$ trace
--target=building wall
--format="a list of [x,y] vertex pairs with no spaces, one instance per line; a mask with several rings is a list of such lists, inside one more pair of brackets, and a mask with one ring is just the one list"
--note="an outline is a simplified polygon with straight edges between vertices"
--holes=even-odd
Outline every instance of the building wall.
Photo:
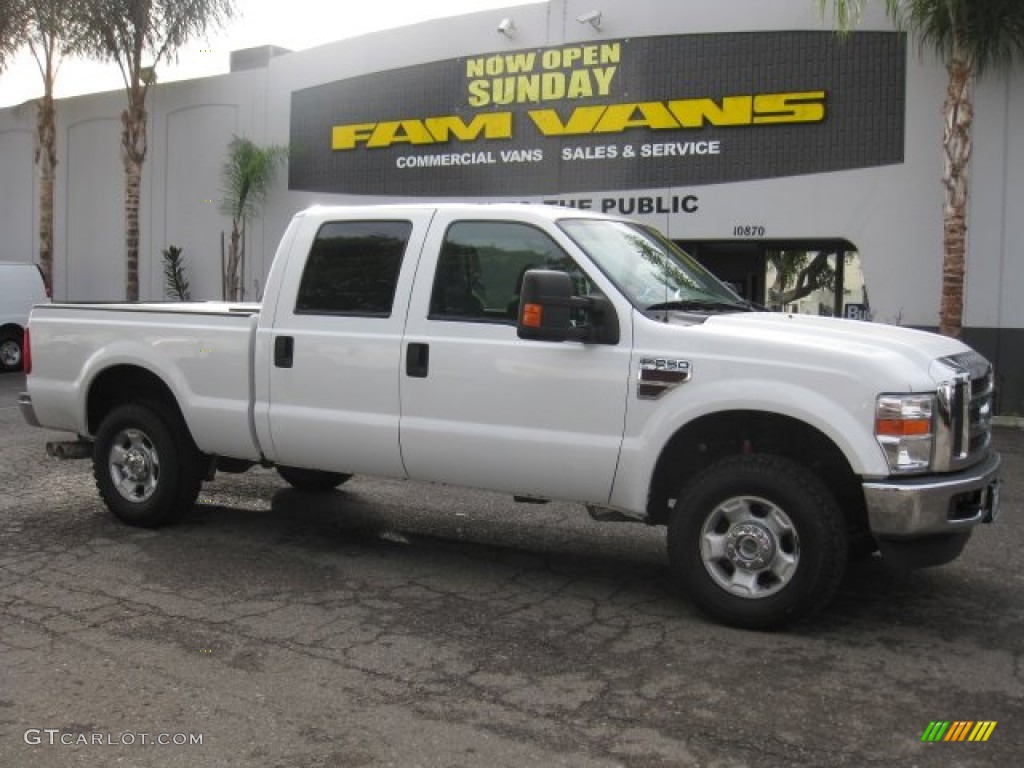
[[62,134],[64,139],[61,180],[55,198],[55,241],[63,246],[55,246],[54,265],[55,295],[82,300],[98,300],[124,298],[123,254],[124,240],[124,224],[119,146],[120,120],[95,114],[88,107],[68,111],[68,122]]
[[[482,54],[660,35],[829,29],[812,2],[751,3],[746,0],[692,0],[683,4],[652,0],[554,0],[497,11],[472,14],[374,34],[271,59],[265,68],[155,87],[150,96],[149,154],[144,168],[140,276],[142,298],[163,297],[161,251],[172,243],[183,247],[196,298],[220,297],[220,236],[230,228],[230,219],[219,212],[221,166],[231,135],[243,135],[263,144],[289,144],[292,92],[370,74]],[[845,238],[859,249],[875,320],[927,327],[937,326],[941,275],[941,108],[946,80],[943,68],[910,45],[906,61],[905,147],[902,164],[737,183],[674,186],[656,189],[504,196],[499,184],[485,199],[559,200],[563,203],[600,206],[602,200],[697,196],[697,211],[642,216],[679,240],[733,239],[735,227],[755,223],[772,239]],[[1024,72],[986,79],[977,86],[965,323],[968,339],[996,361],[1004,376],[1002,409],[1024,412],[1024,305],[1015,295],[1024,282],[1024,260],[1019,257],[1024,236],[1024,88]],[[58,107],[59,158],[56,213],[55,298],[96,299],[123,296],[122,174],[118,146],[123,95],[118,92],[62,100]],[[35,110],[27,105],[0,111],[0,224],[5,232],[2,259],[33,260],[37,251],[35,174],[31,163]],[[281,173],[262,219],[250,227],[247,297],[258,297],[278,240],[293,212],[314,203],[375,202],[404,199],[401,189],[375,197],[288,190],[286,173]],[[880,4],[871,4],[860,29],[892,31]],[[576,19],[597,6],[603,11],[600,31]],[[512,38],[497,33],[498,22],[507,16],[516,24]]]
[[34,188],[35,173],[33,157],[34,137],[33,123],[22,120],[5,120],[0,114],[0,230],[3,234],[0,244],[0,261],[29,261],[36,250],[35,231],[37,196],[30,193]]

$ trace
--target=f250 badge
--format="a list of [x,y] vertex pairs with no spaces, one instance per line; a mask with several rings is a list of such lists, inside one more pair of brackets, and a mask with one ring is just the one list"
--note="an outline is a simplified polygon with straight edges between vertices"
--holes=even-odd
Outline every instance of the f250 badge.
[[641,358],[639,368],[639,379],[637,393],[638,399],[653,400],[658,399],[677,386],[690,380],[692,375],[692,367],[689,361],[683,360],[656,358]]

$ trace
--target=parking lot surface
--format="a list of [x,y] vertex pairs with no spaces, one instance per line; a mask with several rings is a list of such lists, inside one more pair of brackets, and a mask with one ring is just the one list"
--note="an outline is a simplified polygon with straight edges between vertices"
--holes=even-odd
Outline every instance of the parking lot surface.
[[[272,471],[218,476],[182,524],[155,532],[117,524],[97,499],[89,461],[61,462],[45,457],[45,440],[66,437],[25,426],[14,403],[24,377],[0,374],[0,766],[638,766],[1012,766],[1024,755],[1024,436],[1017,430],[996,431],[1005,466],[1002,517],[977,531],[960,560],[942,568],[902,573],[875,559],[854,565],[832,607],[785,633],[753,633],[721,627],[704,618],[670,583],[662,531],[633,524],[596,523],[576,504],[523,505],[491,494],[358,477],[331,495],[310,495],[287,489]],[[921,742],[932,721],[995,721],[986,742]]]

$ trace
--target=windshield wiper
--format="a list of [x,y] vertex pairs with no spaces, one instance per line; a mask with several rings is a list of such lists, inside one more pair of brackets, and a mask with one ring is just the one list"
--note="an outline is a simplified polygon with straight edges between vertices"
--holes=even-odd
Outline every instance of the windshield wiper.
[[646,307],[645,311],[671,310],[686,311],[750,311],[755,308],[748,302],[735,302],[701,299],[689,299],[687,300],[674,300],[650,305]]

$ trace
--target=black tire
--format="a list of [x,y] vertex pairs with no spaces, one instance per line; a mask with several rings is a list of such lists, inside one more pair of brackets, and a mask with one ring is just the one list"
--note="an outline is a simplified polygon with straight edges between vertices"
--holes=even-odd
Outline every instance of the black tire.
[[348,481],[352,476],[351,474],[337,473],[278,465],[276,468],[278,473],[285,481],[298,490],[313,492],[323,492],[331,490]]
[[718,621],[737,627],[761,630],[780,628],[824,607],[836,592],[846,569],[848,546],[843,513],[820,478],[790,459],[771,455],[746,454],[722,459],[697,475],[682,490],[672,511],[668,534],[668,552],[673,571],[697,606]]
[[0,333],[0,372],[13,372],[21,370],[23,362],[23,335],[21,331],[13,331],[7,330]]
[[115,408],[104,419],[97,433],[94,446],[93,467],[95,481],[100,494],[109,510],[122,522],[137,527],[154,528],[173,523],[194,506],[204,475],[200,454],[180,417],[165,406],[154,402],[128,404]]

